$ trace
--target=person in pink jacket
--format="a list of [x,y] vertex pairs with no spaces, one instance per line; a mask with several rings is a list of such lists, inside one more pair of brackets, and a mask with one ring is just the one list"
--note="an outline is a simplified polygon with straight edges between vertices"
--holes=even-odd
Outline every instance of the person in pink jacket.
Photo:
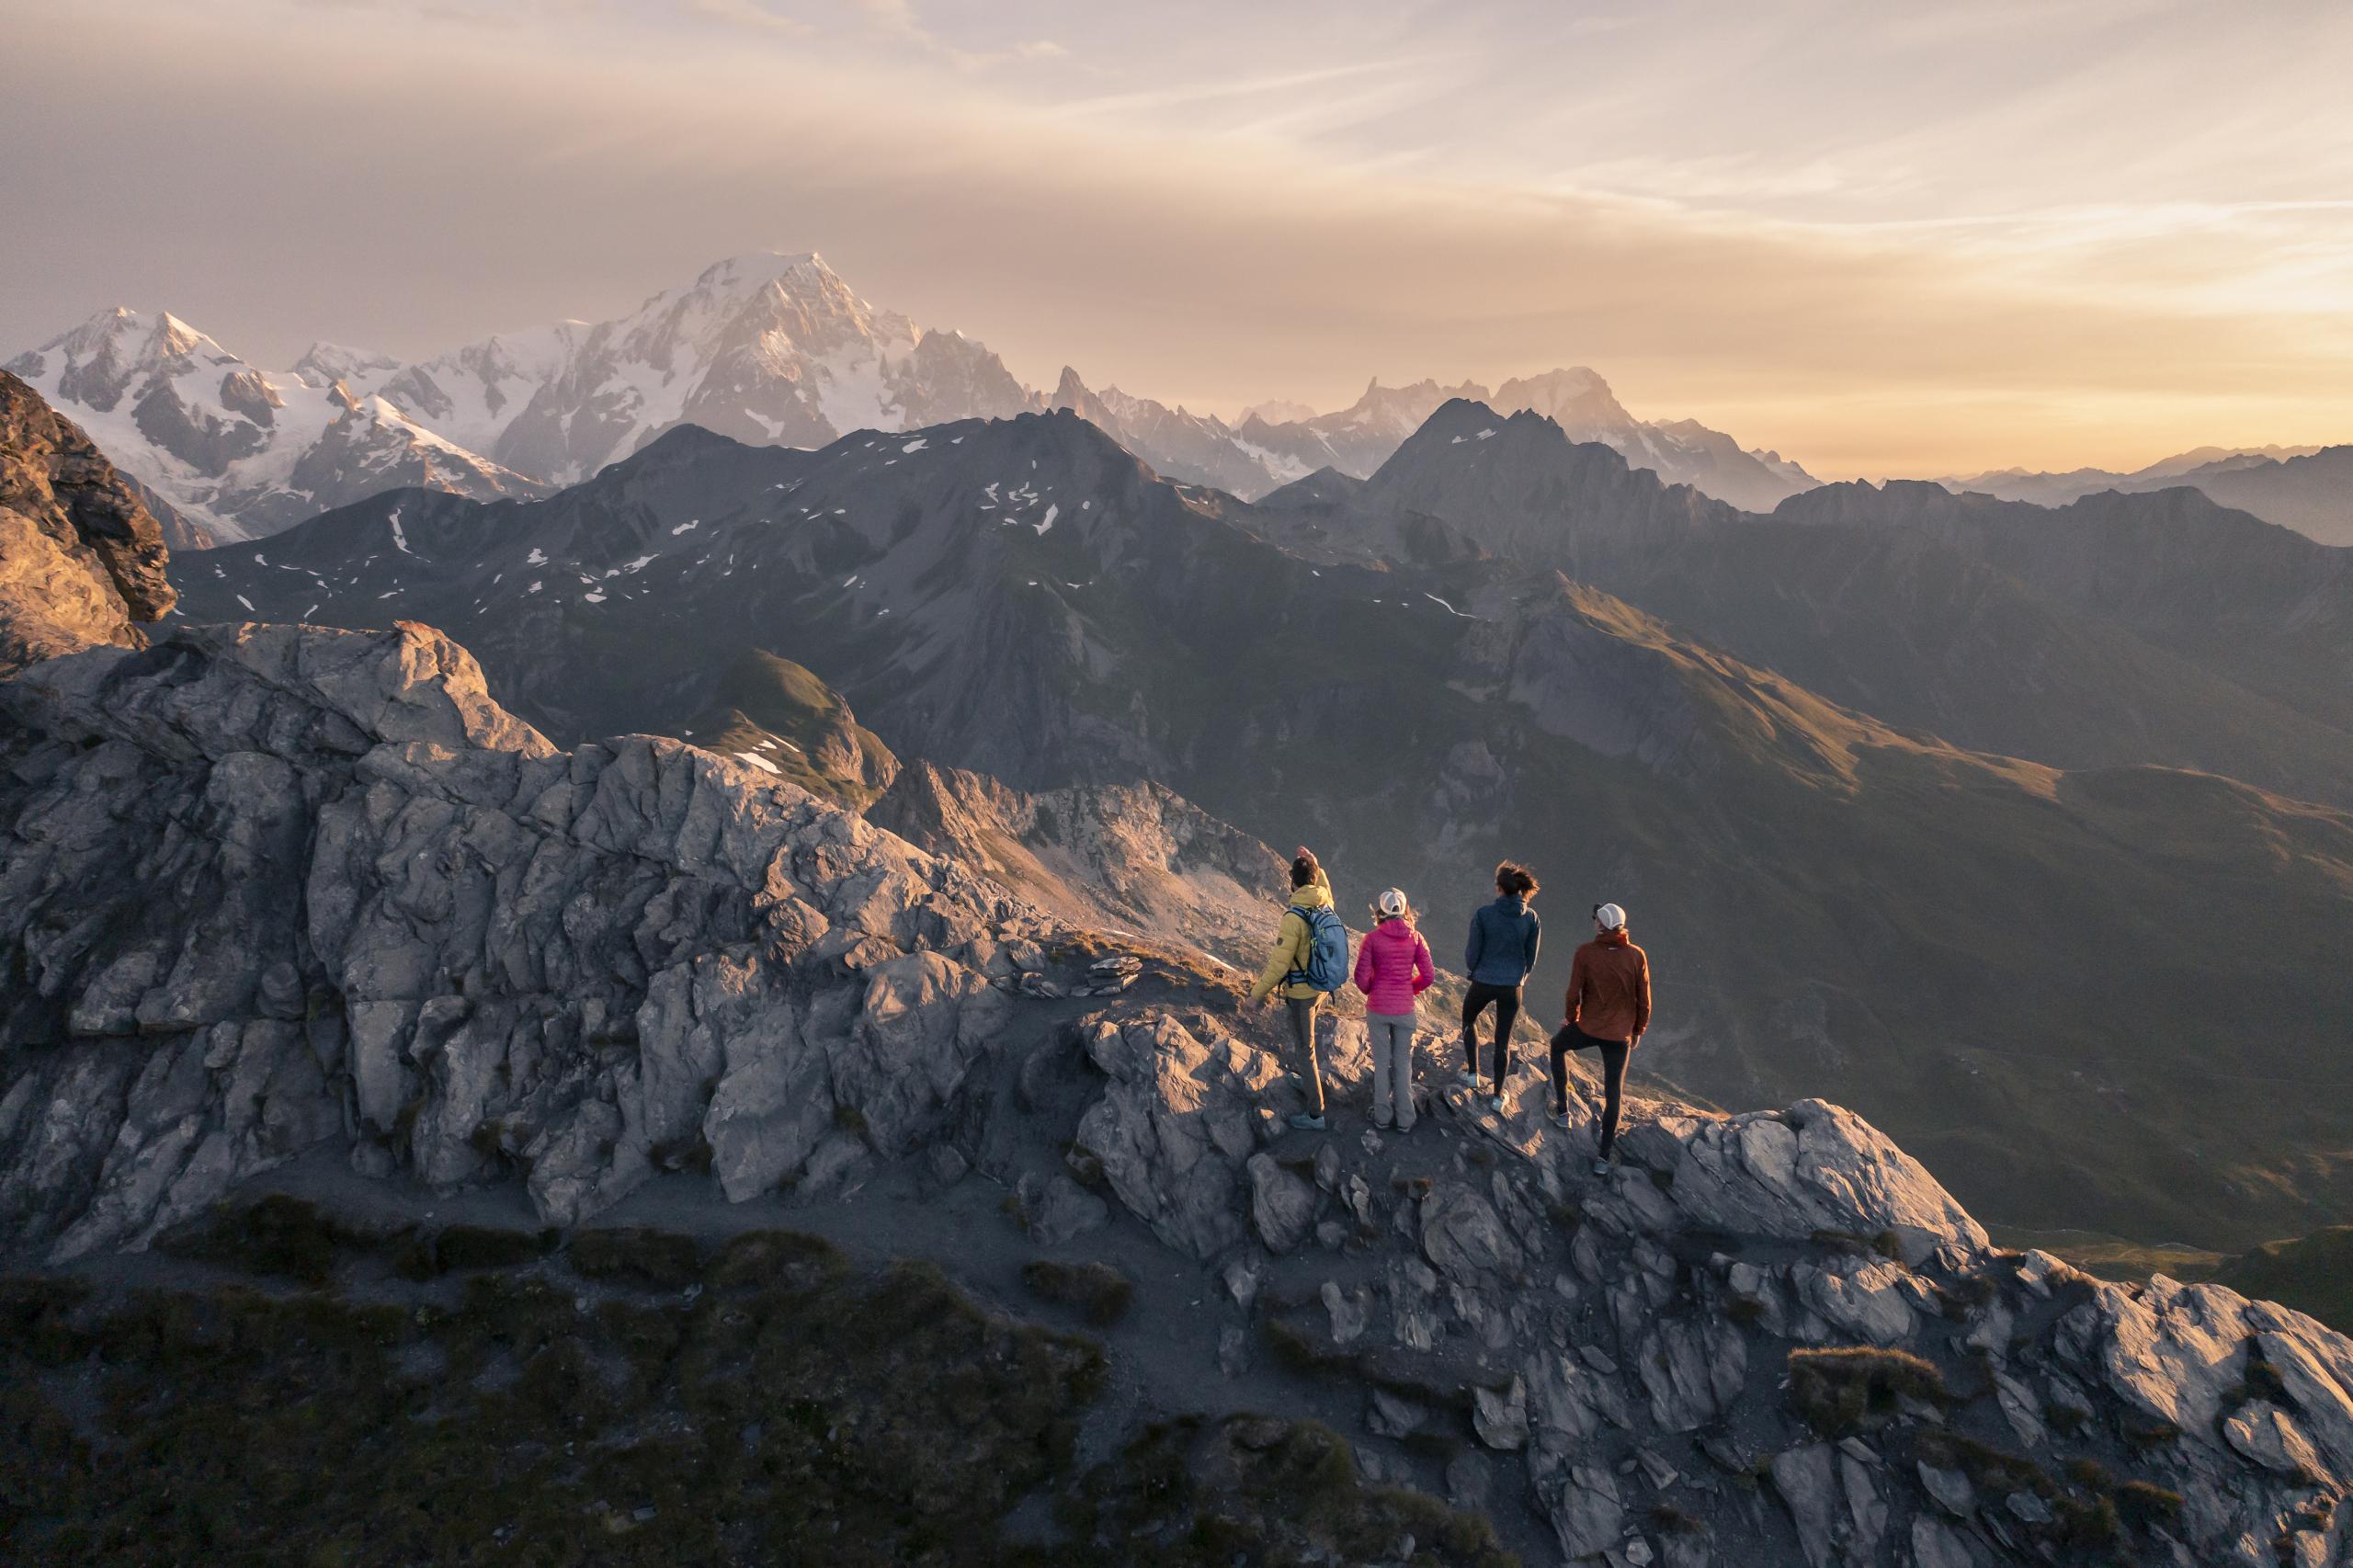
[[1371,1120],[1375,1128],[1393,1127],[1399,1132],[1410,1131],[1417,1119],[1411,1085],[1416,1000],[1435,981],[1434,962],[1403,891],[1392,888],[1381,893],[1375,909],[1376,924],[1360,942],[1352,982],[1366,996],[1367,1020],[1374,1065]]

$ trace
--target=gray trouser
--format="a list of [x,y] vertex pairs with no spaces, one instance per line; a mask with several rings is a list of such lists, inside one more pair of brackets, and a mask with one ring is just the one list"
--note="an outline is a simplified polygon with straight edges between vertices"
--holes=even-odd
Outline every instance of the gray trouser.
[[1411,1130],[1416,1119],[1413,1093],[1413,1051],[1415,1018],[1413,1014],[1392,1016],[1368,1012],[1366,1017],[1373,1065],[1371,1118],[1376,1124],[1392,1123],[1401,1131]]
[[1286,1006],[1300,1059],[1303,1065],[1301,1072],[1308,1091],[1310,1113],[1320,1118],[1325,1113],[1325,1097],[1315,1043],[1315,1014],[1321,998],[1298,999],[1287,997]]

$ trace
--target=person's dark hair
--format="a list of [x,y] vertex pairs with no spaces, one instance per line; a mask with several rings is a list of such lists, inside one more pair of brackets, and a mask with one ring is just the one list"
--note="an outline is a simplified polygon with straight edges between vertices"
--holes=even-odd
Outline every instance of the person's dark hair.
[[1292,861],[1290,869],[1290,880],[1293,889],[1305,887],[1313,883],[1318,869],[1318,862],[1313,855],[1303,853]]
[[1506,895],[1517,895],[1524,898],[1538,892],[1540,883],[1526,867],[1506,859],[1499,864],[1495,871],[1495,883],[1499,891]]

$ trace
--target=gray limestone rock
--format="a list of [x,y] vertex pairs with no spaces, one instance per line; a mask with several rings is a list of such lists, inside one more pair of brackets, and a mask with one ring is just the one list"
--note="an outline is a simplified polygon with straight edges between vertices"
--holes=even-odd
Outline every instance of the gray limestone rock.
[[1530,1431],[1527,1387],[1521,1378],[1514,1377],[1506,1387],[1496,1389],[1474,1385],[1472,1391],[1474,1428],[1481,1441],[1489,1448],[1515,1451],[1527,1446]]
[[1247,1163],[1253,1222],[1261,1240],[1276,1255],[1289,1254],[1302,1244],[1313,1228],[1317,1199],[1313,1188],[1283,1168],[1268,1154],[1256,1153]]
[[[968,943],[1035,919],[1001,892],[801,792],[681,744],[634,737],[561,754],[491,701],[471,657],[434,631],[406,624],[385,634],[254,626],[177,630],[144,650],[96,647],[38,665],[0,688],[7,731],[0,812],[16,836],[0,864],[0,948],[39,978],[0,998],[9,1051],[0,1140],[0,1207],[18,1244],[63,1256],[142,1241],[256,1171],[350,1127],[358,1168],[404,1167],[444,1187],[527,1168],[529,1192],[550,1221],[574,1223],[705,1148],[722,1192],[743,1199],[800,1176],[831,1141],[821,1177],[837,1177],[873,1146],[893,1153],[917,1147],[1014,1006],[955,957]],[[850,976],[819,957],[839,933],[855,932],[877,961]]]
[[1606,1468],[1581,1464],[1571,1467],[1552,1510],[1552,1523],[1563,1555],[1573,1560],[1597,1556],[1617,1547],[1624,1532],[1625,1512],[1616,1479]]

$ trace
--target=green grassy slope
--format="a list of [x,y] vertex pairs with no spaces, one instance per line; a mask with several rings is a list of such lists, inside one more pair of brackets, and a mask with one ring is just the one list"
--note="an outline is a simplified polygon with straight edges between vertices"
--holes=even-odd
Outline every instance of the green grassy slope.
[[2213,1277],[2216,1281],[2251,1297],[2275,1301],[2308,1313],[2341,1332],[2353,1335],[2353,1224],[2328,1227],[2299,1238],[2265,1244],[2224,1263]]

